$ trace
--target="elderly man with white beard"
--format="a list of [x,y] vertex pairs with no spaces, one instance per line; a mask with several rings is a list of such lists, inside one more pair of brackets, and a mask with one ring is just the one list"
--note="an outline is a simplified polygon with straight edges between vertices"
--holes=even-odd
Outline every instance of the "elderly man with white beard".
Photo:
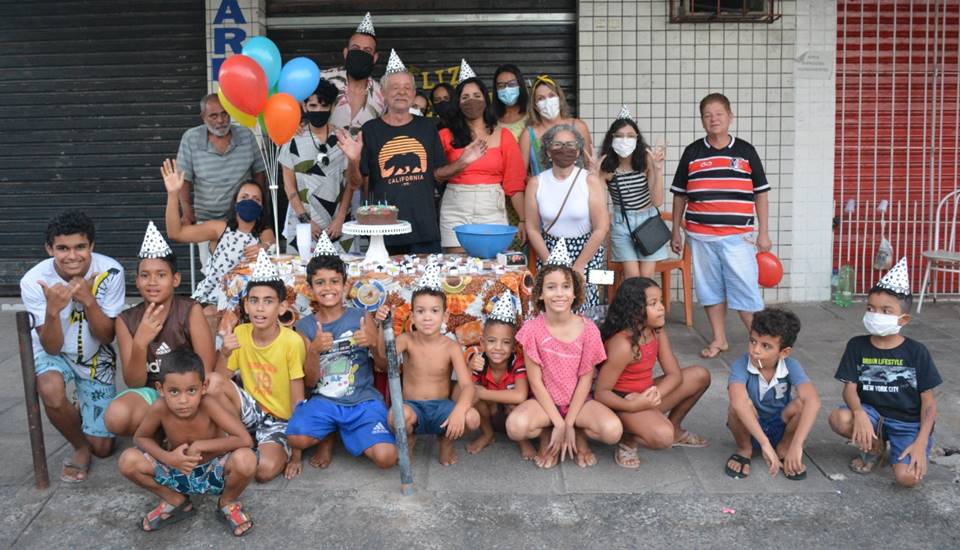
[[[217,219],[226,219],[235,193],[242,183],[254,181],[263,188],[265,180],[265,166],[255,138],[249,129],[231,123],[231,118],[222,106],[216,94],[208,94],[200,100],[201,125],[189,129],[182,136],[177,156],[177,170],[184,174],[184,184],[180,194],[180,202],[184,224],[189,224]],[[201,261],[205,263],[208,249],[202,242],[200,246]]]

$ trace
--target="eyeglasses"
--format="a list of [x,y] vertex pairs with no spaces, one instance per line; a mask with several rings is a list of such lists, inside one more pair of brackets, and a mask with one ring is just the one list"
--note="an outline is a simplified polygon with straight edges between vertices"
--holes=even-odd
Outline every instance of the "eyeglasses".
[[578,149],[578,145],[576,141],[556,142],[556,141],[551,143],[550,148],[552,150],[562,150],[560,149],[574,150]]
[[519,87],[519,83],[517,79],[513,79],[505,82],[496,82],[496,90],[500,90],[511,87]]

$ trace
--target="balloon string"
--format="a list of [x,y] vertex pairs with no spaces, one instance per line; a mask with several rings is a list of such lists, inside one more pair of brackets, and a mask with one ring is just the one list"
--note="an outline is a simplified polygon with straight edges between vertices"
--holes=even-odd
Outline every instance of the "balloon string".
[[271,204],[273,213],[275,236],[275,258],[279,259],[280,248],[279,247],[279,241],[280,233],[279,229],[277,172],[278,164],[278,155],[279,147],[263,135],[262,128],[257,123],[255,135],[261,155],[263,161],[266,169],[268,186],[271,197]]

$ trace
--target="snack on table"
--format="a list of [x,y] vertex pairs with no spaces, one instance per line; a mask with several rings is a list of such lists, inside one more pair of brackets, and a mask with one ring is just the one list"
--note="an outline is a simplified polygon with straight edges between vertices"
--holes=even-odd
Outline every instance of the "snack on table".
[[366,225],[391,225],[397,223],[399,210],[396,206],[380,204],[374,205],[364,205],[359,207],[355,214],[356,219],[359,224]]

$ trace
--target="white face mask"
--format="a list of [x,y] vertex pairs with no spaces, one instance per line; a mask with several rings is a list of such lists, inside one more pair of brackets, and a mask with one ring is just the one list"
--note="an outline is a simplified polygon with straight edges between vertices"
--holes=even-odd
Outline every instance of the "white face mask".
[[409,113],[416,116],[423,116],[422,112],[419,108],[415,107],[410,107],[409,109]]
[[616,154],[622,158],[627,158],[631,156],[635,150],[637,145],[637,138],[631,137],[615,137],[612,141],[612,147]]
[[863,322],[866,329],[871,335],[878,336],[888,336],[898,334],[901,328],[899,321],[900,316],[880,313],[876,312],[866,312],[863,318]]
[[542,116],[550,120],[556,119],[560,114],[560,106],[559,97],[555,96],[538,101],[536,104],[538,110]]

